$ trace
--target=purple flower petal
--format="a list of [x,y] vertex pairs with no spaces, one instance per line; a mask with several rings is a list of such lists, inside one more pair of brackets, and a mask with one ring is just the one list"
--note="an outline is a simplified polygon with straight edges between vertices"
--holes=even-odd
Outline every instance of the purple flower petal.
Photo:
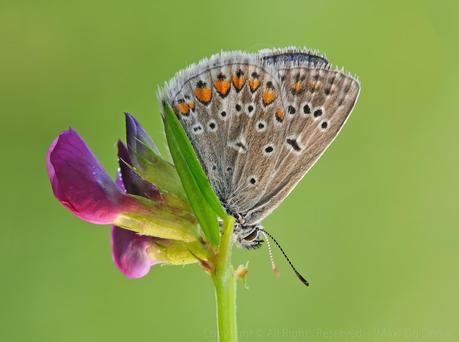
[[118,141],[118,156],[120,172],[122,181],[124,186],[123,187],[126,191],[128,193],[141,196],[158,201],[161,200],[161,195],[158,189],[154,185],[147,181],[141,178],[131,167],[132,163],[128,150],[124,144],[120,141]]
[[160,153],[156,145],[137,120],[129,113],[125,113],[126,127],[126,137],[128,150],[133,162],[137,164],[137,156],[143,156],[149,153],[148,149],[152,150],[155,153],[160,157]]
[[[147,250],[153,243],[153,238],[140,235],[134,232],[112,225],[111,234],[112,254],[112,258],[115,264],[122,273],[129,278],[139,278],[145,276],[149,271],[151,266],[158,263],[149,257]],[[116,185],[124,192],[126,192],[124,181],[125,178],[130,189],[136,191],[137,183],[131,181],[132,173],[138,177],[121,159],[130,164],[130,161],[127,149],[123,143],[118,141],[118,152],[120,167],[116,180]],[[151,186],[155,187],[149,183]]]
[[[128,164],[132,166],[136,174],[142,179],[154,185],[158,189],[160,189],[162,194],[170,193],[183,199],[186,197],[179,177],[174,166],[162,158],[156,146],[140,124],[136,120],[131,114],[125,112],[126,118],[127,153],[120,149],[124,147],[119,145],[119,156],[124,155],[128,155],[130,160]],[[148,189],[138,195],[149,198],[154,198],[159,199],[152,189]],[[120,167],[123,173],[127,171],[124,164]],[[125,160],[125,156],[120,158]]]
[[134,232],[114,226],[113,225],[111,234],[112,248],[112,256],[115,264],[123,274],[129,278],[139,278],[145,276],[149,271],[151,266],[160,263],[151,259],[148,253],[148,249],[154,245],[154,238],[139,235]]
[[50,146],[47,157],[48,173],[55,197],[78,217],[86,221],[97,224],[109,224],[114,222],[119,213],[133,206],[133,200],[123,194],[110,177],[78,134],[74,130],[70,129],[60,134]]

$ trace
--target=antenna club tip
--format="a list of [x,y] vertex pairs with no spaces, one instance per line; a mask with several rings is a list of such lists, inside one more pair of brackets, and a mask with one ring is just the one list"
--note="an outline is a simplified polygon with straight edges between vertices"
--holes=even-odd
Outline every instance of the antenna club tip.
[[298,272],[296,272],[296,274],[299,279],[305,286],[309,287],[309,282]]
[[256,228],[257,230],[262,232],[262,233],[265,237],[267,242],[269,254],[271,259],[273,272],[277,275],[278,275],[277,267],[276,266],[273,259],[270,246],[268,236],[272,239],[283,255],[298,278],[305,286],[309,286],[309,282],[302,276],[294,266],[285,252],[281,246],[275,238],[269,233],[265,230],[261,228]]

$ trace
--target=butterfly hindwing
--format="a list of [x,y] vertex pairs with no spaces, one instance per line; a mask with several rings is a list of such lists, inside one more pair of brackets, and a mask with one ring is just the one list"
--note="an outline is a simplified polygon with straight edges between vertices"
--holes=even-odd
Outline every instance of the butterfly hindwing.
[[[251,127],[255,126],[256,121],[261,119],[256,116],[257,109],[262,107],[267,116],[276,107],[281,108],[280,98],[272,93],[262,93],[263,85],[267,85],[272,89],[279,84],[275,77],[275,70],[271,67],[264,67],[259,59],[247,54],[238,53],[214,56],[178,74],[169,84],[161,95],[162,100],[170,104],[179,118],[194,148],[215,191],[225,207],[232,206],[228,202],[234,195],[239,178],[247,165],[252,165],[247,160],[249,149],[249,140],[252,145]],[[267,127],[263,127],[259,132],[264,132]],[[237,207],[230,210],[237,213]]]

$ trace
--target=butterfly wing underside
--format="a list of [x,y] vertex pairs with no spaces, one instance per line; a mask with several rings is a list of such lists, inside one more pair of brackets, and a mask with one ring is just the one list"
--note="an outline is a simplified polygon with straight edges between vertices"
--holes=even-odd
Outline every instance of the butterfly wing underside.
[[[284,55],[284,60],[276,63],[276,69],[279,77],[282,81],[283,106],[285,110],[285,125],[279,134],[275,138],[275,146],[282,146],[282,150],[277,154],[272,166],[272,171],[263,192],[258,193],[255,203],[251,203],[248,211],[245,217],[248,222],[259,222],[277,207],[290,192],[324,152],[340,131],[354,107],[360,88],[358,81],[342,71],[330,69],[328,62],[321,60],[315,62],[295,60],[295,56],[300,58],[305,54],[295,51],[287,51]],[[266,57],[279,54],[274,52]]]
[[335,138],[352,110],[359,92],[359,84],[355,79],[341,71],[331,69],[323,57],[301,50],[273,50],[258,54],[230,53],[216,55],[178,74],[168,85],[160,96],[162,100],[171,105],[181,122],[216,193],[229,213],[243,216],[248,225],[258,223],[280,204]]

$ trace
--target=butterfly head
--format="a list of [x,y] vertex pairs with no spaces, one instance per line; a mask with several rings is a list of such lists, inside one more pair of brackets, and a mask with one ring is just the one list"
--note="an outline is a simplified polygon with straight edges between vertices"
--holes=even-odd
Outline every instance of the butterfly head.
[[262,235],[259,229],[263,229],[263,226],[260,224],[249,225],[237,222],[236,222],[234,230],[234,236],[236,244],[241,247],[248,249],[252,249],[257,248],[261,246],[263,242]]

